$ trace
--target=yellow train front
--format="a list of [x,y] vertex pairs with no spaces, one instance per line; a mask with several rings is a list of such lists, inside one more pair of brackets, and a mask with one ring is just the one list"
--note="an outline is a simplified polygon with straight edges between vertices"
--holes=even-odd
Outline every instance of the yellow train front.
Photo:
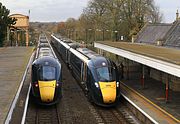
[[58,102],[62,96],[62,92],[61,89],[62,85],[62,81],[61,65],[57,60],[51,57],[42,57],[40,58],[35,60],[32,65],[32,80],[31,84],[32,88],[31,90],[32,94],[35,99],[35,101],[41,104],[48,105],[54,104]]

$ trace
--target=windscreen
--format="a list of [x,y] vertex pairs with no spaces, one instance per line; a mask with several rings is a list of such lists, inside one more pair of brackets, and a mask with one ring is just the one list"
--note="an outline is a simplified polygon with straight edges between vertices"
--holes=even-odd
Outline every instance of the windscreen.
[[116,76],[115,69],[112,67],[101,67],[96,69],[97,73],[98,80],[102,82],[108,82],[116,80]]
[[55,80],[56,76],[56,71],[55,67],[48,66],[44,66],[40,68],[39,73],[39,80],[44,81],[48,81]]

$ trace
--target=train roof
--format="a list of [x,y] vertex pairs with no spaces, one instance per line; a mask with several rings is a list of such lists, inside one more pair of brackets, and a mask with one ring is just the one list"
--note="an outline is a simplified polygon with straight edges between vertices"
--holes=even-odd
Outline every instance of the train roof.
[[89,58],[78,51],[72,48],[70,48],[70,52],[72,53],[82,60],[87,63],[89,60]]
[[83,45],[79,43],[69,39],[62,38],[60,39],[54,35],[51,35],[52,37],[62,45],[67,49],[74,48],[74,49],[78,48],[82,46]]
[[67,44],[70,46],[70,47],[75,49],[80,47],[82,45],[80,43],[74,42],[72,43]]
[[104,65],[104,67],[108,66],[112,66],[111,61],[109,59],[102,56],[97,56],[99,57],[93,58],[91,59],[91,63],[92,62],[94,67],[96,68],[103,67]]
[[97,68],[99,67],[112,65],[110,60],[98,54],[93,51],[86,48],[79,48],[75,50],[76,49],[71,48],[70,51],[80,59],[86,63],[88,63],[88,65],[95,67],[93,68]]
[[50,43],[39,43],[38,45],[39,49],[41,47],[50,47],[49,44]]
[[46,36],[47,35],[42,34],[44,35],[41,34],[39,38],[38,48],[36,54],[36,59],[40,59],[39,58],[50,56],[49,57],[57,59],[55,58],[57,58],[48,40]]
[[48,47],[42,47],[40,48],[39,49],[38,54],[38,58],[46,56],[54,57],[54,56],[50,48]]
[[48,43],[47,39],[43,39],[43,41],[41,38],[39,42],[42,43]]
[[65,39],[67,40],[60,40],[68,44],[70,43],[74,43],[73,42],[72,40]]
[[97,57],[102,57],[102,56],[93,51],[86,48],[78,48],[77,50],[86,56],[90,59]]
[[58,60],[49,56],[44,56],[46,57],[39,58],[34,61],[32,65],[53,65],[57,66],[57,65],[61,66],[61,65]]
[[86,48],[78,48],[77,50],[84,55],[88,57],[90,63],[91,61],[93,65],[96,69],[97,68],[99,67],[111,65],[110,62],[110,60],[104,57],[99,54],[98,54],[95,52]]
[[110,64],[110,60],[104,57],[89,49],[85,48],[81,48],[82,44],[75,42],[64,41],[66,40],[64,39],[63,41],[57,38],[56,36],[52,35],[51,35],[56,41],[61,42],[59,43],[65,47],[67,48],[65,49],[69,49],[69,51],[78,57],[78,58],[87,63],[89,63],[89,62],[95,66],[95,68],[96,68],[109,65]]
[[51,35],[54,39],[63,45],[66,49],[70,49],[70,46],[59,39],[55,36],[53,35]]

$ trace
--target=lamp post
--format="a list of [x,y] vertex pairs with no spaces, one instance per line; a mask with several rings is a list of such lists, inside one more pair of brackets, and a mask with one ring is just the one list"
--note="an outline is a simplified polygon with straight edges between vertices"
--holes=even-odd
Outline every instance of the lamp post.
[[91,28],[89,29],[88,30],[89,37],[88,40],[91,40],[91,33],[92,29]]
[[85,29],[85,37],[87,43],[87,31],[89,30]]
[[95,38],[94,36],[95,42],[97,40],[96,33],[98,30],[99,29],[95,29]]
[[78,33],[77,32],[79,31],[75,30],[75,38],[77,42]]
[[104,28],[102,34],[103,32],[103,42],[104,40]]
[[107,35],[106,37],[108,41],[110,36],[109,33],[111,31],[107,29],[106,31],[107,33],[106,32]]
[[118,41],[117,37],[118,31],[117,30],[113,31],[115,32],[115,41]]
[[102,39],[101,34],[102,30],[101,29],[97,30],[99,31],[98,35],[100,32],[100,41]]
[[12,36],[12,32],[14,36],[14,29],[10,29],[10,45],[12,46],[13,45],[12,40],[13,40]]

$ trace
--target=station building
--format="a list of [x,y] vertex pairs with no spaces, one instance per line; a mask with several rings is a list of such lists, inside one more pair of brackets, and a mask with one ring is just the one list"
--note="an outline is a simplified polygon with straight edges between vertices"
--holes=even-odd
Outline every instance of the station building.
[[[29,42],[29,16],[28,16],[21,14],[13,14],[9,16],[12,18],[18,19],[16,20],[16,24],[12,26],[10,26],[8,32],[7,30],[7,35],[8,39],[7,40],[9,41],[11,46],[15,45],[17,46],[21,45],[25,45],[28,46]],[[25,41],[24,42],[24,43],[21,42]]]

